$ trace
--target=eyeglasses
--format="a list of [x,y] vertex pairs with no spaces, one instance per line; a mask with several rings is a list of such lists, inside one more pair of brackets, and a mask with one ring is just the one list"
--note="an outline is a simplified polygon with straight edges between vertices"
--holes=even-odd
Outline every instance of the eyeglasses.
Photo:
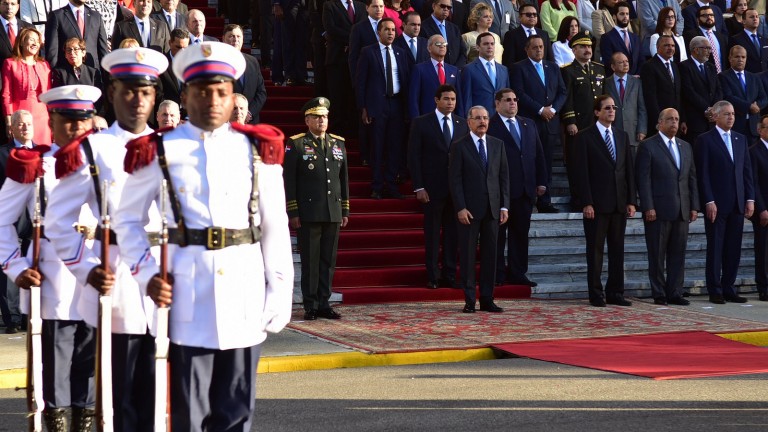
[[699,46],[701,47],[697,47],[696,49],[700,49],[706,51],[710,51],[713,49],[709,46]]
[[531,18],[538,17],[538,13],[521,13],[521,15],[526,17]]
[[702,14],[698,16],[702,17],[713,17],[716,15],[712,14]]
[[515,98],[509,97],[508,98],[504,98],[500,100],[503,102],[517,102],[518,100],[518,98],[514,97]]
[[440,8],[444,10],[452,10],[452,6],[450,5],[439,4]]
[[64,50],[66,54],[76,53],[82,51],[82,49],[78,47],[76,48],[68,48]]
[[470,120],[481,121],[488,121],[489,119],[489,117],[487,116],[478,116],[474,117],[471,117]]
[[618,106],[614,105],[606,105],[608,106],[604,106],[602,109],[606,111],[614,111],[618,109]]
[[448,44],[445,42],[436,42],[432,44],[437,47],[446,47]]

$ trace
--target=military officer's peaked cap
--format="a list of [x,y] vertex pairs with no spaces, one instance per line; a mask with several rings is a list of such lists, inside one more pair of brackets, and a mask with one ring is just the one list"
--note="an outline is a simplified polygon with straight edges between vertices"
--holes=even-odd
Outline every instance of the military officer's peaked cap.
[[324,97],[317,97],[305,103],[301,110],[306,115],[328,115],[330,107],[330,100]]
[[240,78],[245,69],[245,59],[241,52],[232,46],[219,42],[204,42],[199,44],[191,45],[177,53],[173,60],[172,69],[177,78],[186,83],[198,81],[211,82],[217,82],[232,81]]
[[112,78],[122,81],[136,82],[140,84],[153,85],[157,82],[159,77],[168,68],[168,60],[164,55],[154,50],[146,48],[124,48],[122,49],[117,49],[108,54],[102,59],[101,64],[102,68],[109,73]]
[[54,88],[44,93],[39,96],[40,101],[46,104],[49,112],[58,113],[70,118],[86,119],[92,117],[95,111],[94,104],[102,95],[101,90],[93,86],[85,85],[68,85]]
[[577,45],[581,45],[592,46],[593,43],[590,31],[583,31],[578,33],[572,37],[569,44],[571,48]]

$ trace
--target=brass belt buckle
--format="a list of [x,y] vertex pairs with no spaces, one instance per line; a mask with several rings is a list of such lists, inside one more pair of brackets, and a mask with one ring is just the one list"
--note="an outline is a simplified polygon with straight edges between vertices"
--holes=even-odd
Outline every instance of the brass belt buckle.
[[226,245],[225,243],[226,229],[222,227],[208,227],[207,230],[207,242],[206,247],[210,250],[214,250],[223,249]]

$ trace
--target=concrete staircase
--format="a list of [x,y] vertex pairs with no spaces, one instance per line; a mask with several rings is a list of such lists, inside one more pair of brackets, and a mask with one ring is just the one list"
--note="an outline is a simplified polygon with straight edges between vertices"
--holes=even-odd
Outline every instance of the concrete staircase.
[[[542,298],[587,298],[585,243],[584,239],[582,215],[578,213],[561,213],[559,214],[533,214],[529,237],[530,241],[529,254],[529,269],[528,276],[539,284],[533,290],[533,297]],[[625,240],[625,293],[630,296],[647,297],[651,295],[647,271],[647,253],[645,243],[643,221],[637,216],[628,221]],[[702,216],[690,226],[686,260],[685,289],[693,294],[706,294],[705,275],[706,240]],[[741,262],[736,283],[743,292],[754,291],[754,261],[752,227],[751,223],[745,220]],[[607,278],[607,250],[603,265],[603,284]]]

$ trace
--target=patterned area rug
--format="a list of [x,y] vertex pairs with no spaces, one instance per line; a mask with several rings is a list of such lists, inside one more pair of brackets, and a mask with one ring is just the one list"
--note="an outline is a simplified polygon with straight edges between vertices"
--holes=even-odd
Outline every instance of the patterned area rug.
[[711,315],[680,307],[663,308],[637,300],[632,307],[617,307],[597,308],[589,306],[586,300],[526,300],[495,301],[506,310],[500,314],[478,312],[474,314],[461,314],[462,302],[438,302],[355,305],[341,305],[336,308],[344,317],[340,320],[303,321],[303,312],[295,311],[290,328],[366,352],[383,353],[486,347],[492,344],[564,339],[588,338],[688,331],[727,332],[764,330],[767,326],[763,323]]

